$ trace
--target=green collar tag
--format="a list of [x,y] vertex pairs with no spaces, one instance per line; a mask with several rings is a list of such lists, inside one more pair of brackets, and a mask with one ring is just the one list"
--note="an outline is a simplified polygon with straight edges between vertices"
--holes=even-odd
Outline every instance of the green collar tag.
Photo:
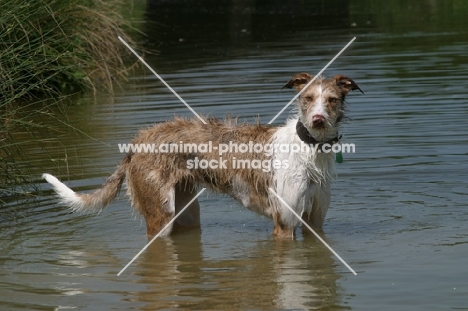
[[343,156],[341,151],[340,151],[336,153],[336,162],[340,164],[343,163]]

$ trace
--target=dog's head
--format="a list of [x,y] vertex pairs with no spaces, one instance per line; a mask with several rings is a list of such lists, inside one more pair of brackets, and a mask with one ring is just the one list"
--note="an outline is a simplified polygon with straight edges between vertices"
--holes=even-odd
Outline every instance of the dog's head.
[[[319,140],[327,138],[331,135],[336,135],[339,122],[344,118],[344,101],[347,94],[351,91],[356,89],[362,92],[358,85],[351,79],[342,75],[337,75],[328,79],[320,76],[315,78],[311,75],[307,73],[298,73],[291,78],[283,87],[290,88],[294,88],[301,93],[299,100],[299,116],[301,121],[312,136]],[[305,89],[305,87],[313,78],[315,80]]]

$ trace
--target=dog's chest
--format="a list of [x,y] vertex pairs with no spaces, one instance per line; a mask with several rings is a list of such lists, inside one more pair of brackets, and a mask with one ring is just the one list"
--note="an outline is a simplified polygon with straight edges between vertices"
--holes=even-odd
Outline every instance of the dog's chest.
[[[272,176],[273,184],[278,194],[294,209],[299,213],[304,212],[308,212],[312,207],[312,200],[318,185],[331,183],[330,182],[334,174],[334,161],[333,154],[329,153],[316,153],[313,149],[296,151],[298,148],[289,147],[289,152],[284,152],[287,148],[279,149],[271,156],[276,160],[288,165],[284,165],[279,169],[273,171]],[[296,133],[295,124],[296,121],[291,121],[284,127],[278,129],[277,133],[273,136],[272,143],[280,146],[285,144],[294,145],[301,145],[301,141]]]

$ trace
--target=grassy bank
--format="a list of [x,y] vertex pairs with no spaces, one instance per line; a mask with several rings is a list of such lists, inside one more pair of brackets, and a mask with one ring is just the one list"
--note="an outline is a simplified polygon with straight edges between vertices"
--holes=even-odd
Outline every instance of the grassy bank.
[[121,8],[121,3],[117,0],[110,1],[98,0],[39,0],[33,1],[11,0],[0,2],[0,80],[0,97],[13,99],[26,98],[41,95],[54,95],[74,92],[78,90],[103,88],[112,91],[112,79],[125,76],[124,56],[128,52],[117,38],[128,25],[118,12]]
[[66,96],[84,91],[103,92],[112,92],[114,84],[126,76],[129,66],[125,61],[130,54],[116,37],[121,36],[131,43],[131,39],[123,33],[131,28],[120,13],[123,9],[123,3],[119,0],[38,0],[32,1],[11,0],[0,2],[0,201],[9,194],[21,192],[16,185],[27,185],[29,178],[27,167],[27,159],[22,158],[21,141],[15,141],[13,132],[18,131],[31,133],[31,139],[35,139],[33,131],[42,124],[31,123],[27,115],[45,112],[39,103],[46,99],[49,105],[51,99],[59,101]]

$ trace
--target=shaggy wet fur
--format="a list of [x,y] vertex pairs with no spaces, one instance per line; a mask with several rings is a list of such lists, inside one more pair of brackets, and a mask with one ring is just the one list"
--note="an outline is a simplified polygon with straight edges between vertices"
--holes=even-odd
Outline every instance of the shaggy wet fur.
[[[185,152],[180,151],[167,153],[131,152],[124,157],[116,171],[107,180],[101,188],[89,194],[77,194],[50,174],[44,174],[44,178],[52,185],[64,203],[79,211],[98,211],[110,203],[116,196],[125,179],[133,207],[145,218],[148,236],[154,236],[195,196],[201,187],[206,187],[215,192],[228,194],[249,209],[270,217],[274,220],[274,235],[280,237],[292,237],[299,222],[278,200],[268,189],[272,188],[298,213],[316,229],[322,227],[330,202],[330,183],[334,167],[334,154],[319,153],[315,154],[266,152],[233,152],[220,155],[218,150]],[[210,118],[205,125],[197,119],[187,119],[179,118],[142,130],[132,143],[157,145],[187,143],[200,145],[212,142],[213,147],[228,143],[244,144],[299,143],[304,139],[297,134],[298,125],[304,128],[307,136],[318,143],[337,142],[340,121],[344,118],[344,100],[349,91],[359,88],[353,80],[342,75],[327,79],[319,76],[299,97],[299,115],[289,120],[286,125],[279,127],[261,125],[238,124],[235,119],[221,120]],[[239,160],[278,161],[288,161],[289,167],[277,167],[270,170],[232,167],[232,163]],[[179,226],[200,226],[199,204],[196,199],[190,206],[175,222]],[[285,87],[301,91],[313,77],[305,72],[292,77]],[[218,161],[225,160],[228,168],[189,168],[187,162],[197,160]],[[164,234],[169,234],[173,228],[168,228]]]

